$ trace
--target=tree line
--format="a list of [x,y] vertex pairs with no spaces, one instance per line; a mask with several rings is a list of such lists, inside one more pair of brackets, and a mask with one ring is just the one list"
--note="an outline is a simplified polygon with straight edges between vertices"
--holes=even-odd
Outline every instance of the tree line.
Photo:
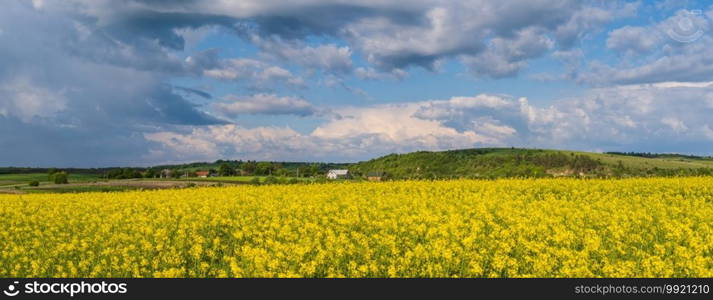
[[110,169],[104,173],[104,178],[109,179],[161,178],[162,177],[174,178],[189,177],[195,177],[196,170],[207,171],[212,175],[221,176],[267,176],[290,177],[312,177],[324,175],[329,165],[316,163],[286,163],[262,161],[235,161],[219,160],[212,164],[204,163],[196,163],[184,165],[170,166],[160,166],[148,168],[122,168]]

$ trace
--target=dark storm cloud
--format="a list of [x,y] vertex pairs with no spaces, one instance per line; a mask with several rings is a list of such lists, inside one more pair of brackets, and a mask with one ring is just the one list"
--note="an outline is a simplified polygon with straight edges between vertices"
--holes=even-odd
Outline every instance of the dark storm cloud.
[[[523,32],[536,33],[541,39],[553,37],[561,49],[568,49],[589,32],[595,31],[601,26],[617,18],[633,15],[638,7],[638,3],[562,0],[463,1],[308,1],[304,2],[247,0],[231,2],[210,0],[198,1],[91,1],[75,0],[80,2],[85,18],[97,22],[99,32],[107,35],[112,39],[133,45],[148,53],[160,52],[163,48],[182,50],[185,44],[183,37],[174,30],[178,28],[198,28],[202,26],[222,26],[249,41],[251,35],[259,35],[263,41],[277,37],[289,41],[300,41],[312,37],[336,38],[346,41],[352,48],[361,52],[373,66],[383,71],[391,71],[416,66],[434,70],[440,60],[452,58],[463,58],[463,62],[476,74],[495,78],[515,76],[526,60],[542,56],[528,57],[498,57],[488,64],[470,62],[477,60],[488,60],[488,40],[495,39],[514,42]],[[135,65],[151,66],[151,61],[140,61]],[[529,45],[523,44],[520,50],[525,51]],[[174,62],[167,65],[178,68]]]
[[[170,56],[156,48],[149,50],[140,43],[122,43],[124,48],[117,48],[117,38],[112,32],[90,27],[88,23],[48,9],[44,10],[35,9],[26,2],[6,1],[0,11],[0,67],[0,110],[1,152],[0,165],[65,166],[92,166],[142,163],[142,156],[149,152],[151,143],[144,138],[143,132],[179,125],[200,125],[219,124],[223,122],[207,114],[163,83],[166,78],[164,72],[171,63]],[[179,64],[175,72],[184,72],[185,66]],[[155,66],[147,61],[159,61]]]
[[365,18],[380,17],[387,18],[396,24],[411,25],[421,25],[427,21],[419,10],[409,9],[408,3],[401,7],[388,7],[377,9],[351,4],[336,5],[327,3],[306,6],[285,12],[278,12],[274,15],[258,15],[249,19],[256,27],[263,36],[278,35],[290,39],[300,39],[310,35],[327,35],[338,36],[345,25]]
[[224,16],[206,14],[184,13],[165,13],[146,10],[137,10],[139,11],[127,12],[122,16],[117,17],[118,20],[100,29],[106,31],[113,37],[128,43],[140,43],[141,39],[157,40],[160,46],[176,50],[183,50],[185,42],[182,36],[178,35],[174,30],[180,28],[190,28],[194,29],[204,26],[231,26],[237,21],[233,18]]
[[[595,31],[604,24],[617,18],[632,15],[638,6],[634,3],[562,0],[470,1],[455,2],[423,1],[396,2],[392,1],[325,1],[291,2],[249,0],[232,2],[206,0],[202,1],[85,1],[84,5],[108,15],[104,29],[116,38],[130,42],[157,41],[158,46],[182,50],[185,40],[173,30],[177,28],[195,28],[209,25],[222,26],[249,40],[251,35],[261,36],[263,40],[278,37],[283,40],[303,40],[309,37],[322,37],[342,39],[361,52],[373,66],[385,71],[419,66],[433,71],[441,59],[464,57],[465,62],[476,74],[495,77],[514,76],[529,57],[504,57],[494,60],[498,65],[469,64],[470,58],[489,59],[480,55],[488,52],[487,41],[492,38],[508,41],[517,39],[524,31],[537,33],[542,38],[553,36],[559,47],[566,49],[571,47],[588,32]],[[140,4],[137,8],[127,9],[128,4]]]

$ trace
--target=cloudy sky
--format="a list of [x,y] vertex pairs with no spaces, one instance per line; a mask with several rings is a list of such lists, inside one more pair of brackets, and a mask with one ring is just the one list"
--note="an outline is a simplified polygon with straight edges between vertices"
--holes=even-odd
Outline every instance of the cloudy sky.
[[388,153],[492,146],[553,148],[592,151],[633,151],[713,154],[713,7],[705,1],[657,1],[482,0],[462,1],[426,0],[399,1],[383,0],[5,0],[0,3],[0,165],[79,167],[153,164],[226,159],[261,159],[287,161],[359,161]]

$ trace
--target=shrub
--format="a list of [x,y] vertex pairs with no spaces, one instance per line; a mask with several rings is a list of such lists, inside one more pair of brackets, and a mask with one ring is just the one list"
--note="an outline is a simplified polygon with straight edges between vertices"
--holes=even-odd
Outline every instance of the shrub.
[[258,177],[253,177],[250,181],[251,184],[259,185],[260,183],[260,178]]
[[276,177],[272,176],[265,177],[264,184],[278,184],[279,182],[279,181]]
[[39,181],[31,181],[30,183],[29,181],[29,186],[34,187],[40,186],[38,185],[40,184]]
[[49,181],[53,181],[53,178],[54,174],[61,172],[57,169],[55,168],[51,168],[49,169],[48,170],[48,177]]
[[65,172],[57,172],[52,175],[52,181],[56,184],[68,184],[68,174]]

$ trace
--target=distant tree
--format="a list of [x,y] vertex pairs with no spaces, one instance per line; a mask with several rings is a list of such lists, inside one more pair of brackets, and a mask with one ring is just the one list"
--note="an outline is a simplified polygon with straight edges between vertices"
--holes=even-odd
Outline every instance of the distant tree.
[[269,162],[259,162],[256,164],[255,173],[257,175],[272,175],[273,170],[274,172],[274,167],[273,163]]
[[54,174],[59,172],[59,170],[55,168],[52,168],[48,169],[48,177],[49,181],[53,181],[53,176]]
[[157,177],[158,172],[157,174],[156,170],[152,169],[148,169],[143,175],[144,178],[153,178]]
[[309,173],[309,167],[304,165],[302,165],[297,168],[297,177],[307,177],[311,176]]
[[283,169],[284,167],[282,163],[272,163],[273,167],[273,172],[277,171],[278,170]]
[[301,166],[298,168],[299,176],[302,177],[313,177],[319,174],[320,168],[319,164],[313,164],[309,165],[305,165]]
[[135,169],[129,168],[125,168],[123,169],[122,170],[121,179],[125,179],[142,178],[143,176],[140,171]]
[[57,172],[52,175],[52,181],[56,184],[68,184],[68,174],[65,172]]
[[116,177],[116,174],[118,172],[114,169],[110,169],[104,173],[104,177],[108,179],[112,179]]
[[223,163],[219,166],[218,173],[221,176],[234,176],[236,173],[235,168],[234,168],[230,165],[227,163]]
[[274,171],[274,175],[279,176],[288,176],[290,172],[287,169],[283,168],[278,168]]
[[313,177],[319,174],[320,172],[320,168],[319,164],[314,164],[310,165],[309,169]]
[[256,162],[252,161],[248,161],[243,163],[242,163],[240,167],[246,174],[253,174],[255,171],[257,166]]

